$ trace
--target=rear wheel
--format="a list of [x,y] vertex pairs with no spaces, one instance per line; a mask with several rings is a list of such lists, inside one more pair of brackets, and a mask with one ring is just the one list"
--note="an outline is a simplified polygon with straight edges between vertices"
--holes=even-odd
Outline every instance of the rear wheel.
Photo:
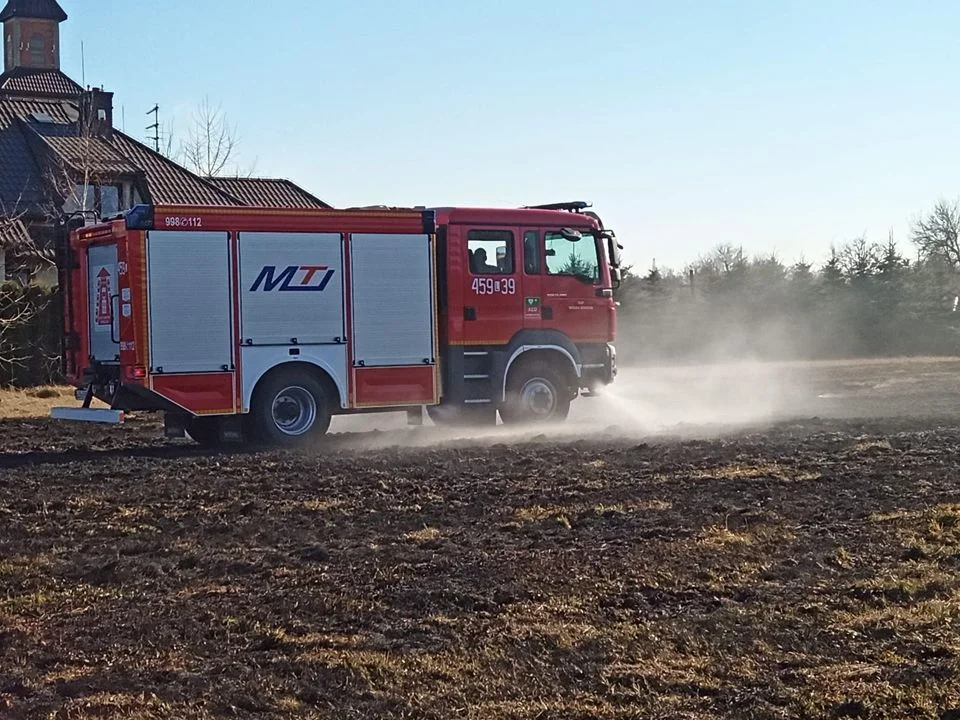
[[535,424],[555,422],[561,422],[568,417],[571,400],[571,392],[565,375],[552,364],[541,360],[534,360],[523,364],[511,371],[507,386],[507,396],[505,404],[500,408],[500,415],[504,422],[510,424]]
[[308,371],[296,369],[279,372],[262,381],[255,392],[252,405],[252,422],[257,439],[267,444],[291,446],[298,445],[323,436],[330,427],[332,398],[324,383]]

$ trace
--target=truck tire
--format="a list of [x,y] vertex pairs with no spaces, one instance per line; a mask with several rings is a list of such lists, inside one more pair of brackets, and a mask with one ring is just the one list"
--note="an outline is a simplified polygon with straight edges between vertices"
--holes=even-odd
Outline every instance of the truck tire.
[[312,372],[300,369],[292,369],[270,375],[258,385],[254,394],[251,411],[251,418],[256,440],[268,445],[297,446],[323,436],[330,427],[332,399],[324,385]]
[[463,405],[461,406],[427,406],[427,413],[433,423],[440,427],[487,427],[496,425],[496,409],[491,405]]
[[191,417],[186,424],[186,431],[188,436],[195,442],[203,447],[216,447],[220,445],[220,428],[219,419],[215,417]]
[[512,370],[508,379],[506,401],[500,409],[501,418],[505,424],[539,424],[564,421],[569,414],[571,395],[566,377],[551,363],[541,360],[533,360],[522,364]]

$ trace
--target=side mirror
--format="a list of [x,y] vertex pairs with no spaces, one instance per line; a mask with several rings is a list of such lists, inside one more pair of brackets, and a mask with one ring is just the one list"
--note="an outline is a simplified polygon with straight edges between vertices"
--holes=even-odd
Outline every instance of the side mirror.
[[608,250],[610,261],[612,267],[620,267],[622,260],[622,252],[623,247],[619,244],[615,236],[612,231],[607,231]]
[[556,255],[556,250],[552,249],[546,249],[545,254],[546,257],[555,257]]
[[622,273],[619,267],[612,267],[610,270],[612,286],[615,289],[619,288],[621,284],[622,280]]

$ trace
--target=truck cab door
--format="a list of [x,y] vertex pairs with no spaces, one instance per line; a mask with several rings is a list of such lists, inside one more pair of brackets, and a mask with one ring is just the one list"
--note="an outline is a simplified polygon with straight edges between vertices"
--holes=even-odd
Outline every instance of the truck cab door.
[[506,345],[523,326],[524,298],[521,252],[522,243],[516,227],[467,227],[461,229],[463,260],[468,270],[463,275],[463,344],[468,345],[497,346]]
[[561,331],[576,343],[606,343],[611,336],[614,313],[614,303],[608,277],[604,277],[604,266],[601,262],[600,248],[597,237],[589,231],[582,231],[579,238],[560,228],[543,228],[544,266],[542,280],[542,328]]

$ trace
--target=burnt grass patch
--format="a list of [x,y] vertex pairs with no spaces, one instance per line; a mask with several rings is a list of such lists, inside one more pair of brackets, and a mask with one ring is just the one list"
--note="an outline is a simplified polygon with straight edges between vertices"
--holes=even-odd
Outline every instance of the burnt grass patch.
[[154,440],[156,425],[134,422],[120,432],[56,427],[42,421],[9,421],[0,425],[0,715],[4,718],[674,718],[960,718],[960,429],[938,424],[812,422],[716,440],[638,442],[603,440],[494,444],[446,442],[437,448],[360,450],[336,440],[312,452],[212,453]]

